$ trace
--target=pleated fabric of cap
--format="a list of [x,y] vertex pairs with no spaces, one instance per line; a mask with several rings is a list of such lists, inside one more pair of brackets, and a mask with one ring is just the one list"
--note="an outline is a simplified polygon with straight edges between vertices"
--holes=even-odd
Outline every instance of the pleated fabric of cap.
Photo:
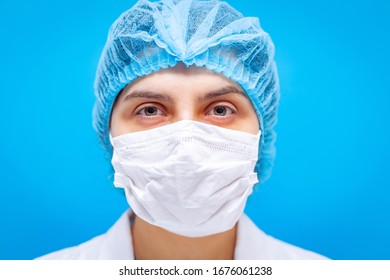
[[98,66],[94,85],[96,100],[93,111],[93,125],[103,146],[106,150],[109,157],[113,154],[109,139],[109,120],[115,99],[120,90],[137,78],[167,68],[175,66],[179,62],[183,62],[187,66],[193,65],[206,68],[215,72],[220,73],[241,85],[252,102],[259,119],[260,128],[262,132],[259,150],[259,158],[255,168],[261,184],[270,176],[275,155],[275,136],[274,128],[277,118],[277,108],[279,97],[279,85],[274,57],[274,46],[269,35],[261,29],[258,18],[252,17],[245,17],[225,2],[216,0],[166,0],[152,1],[140,0],[133,7],[122,14],[110,27],[107,41],[103,50]]

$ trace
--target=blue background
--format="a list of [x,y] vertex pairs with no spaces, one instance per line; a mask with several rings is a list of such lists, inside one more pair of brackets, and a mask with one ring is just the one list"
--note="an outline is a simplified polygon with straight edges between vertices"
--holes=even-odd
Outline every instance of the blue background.
[[[336,259],[390,259],[390,182],[389,178],[390,142],[389,124],[390,116],[389,66],[390,62],[389,1],[368,0],[362,1],[248,1],[230,0],[231,4],[247,16],[258,16],[264,29],[270,33],[276,46],[276,55],[281,83],[276,162],[272,177],[249,200],[246,212],[266,232],[278,238]],[[96,66],[107,35],[108,28],[121,12],[133,5],[134,1],[49,0],[23,1],[0,0],[0,122],[1,126],[0,149],[0,259],[30,259],[55,250],[80,243],[106,231],[127,207],[125,198],[111,183],[109,164],[91,126],[91,110],[94,102],[93,83]]]

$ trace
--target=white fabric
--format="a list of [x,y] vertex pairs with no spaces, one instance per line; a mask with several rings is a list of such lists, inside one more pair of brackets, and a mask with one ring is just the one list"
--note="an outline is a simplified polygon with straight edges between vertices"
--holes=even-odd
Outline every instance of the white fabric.
[[165,229],[176,234],[191,237],[201,237],[223,232],[230,229],[235,225],[242,214],[248,197],[252,192],[254,184],[258,182],[254,169],[257,162],[260,132],[257,135],[190,120],[183,120],[171,124],[139,132],[129,133],[110,139],[113,147],[113,154],[112,163],[115,170],[114,186],[125,189],[127,201],[137,216],[151,224]]
[[[107,232],[77,246],[68,248],[42,256],[37,259],[46,260],[134,260],[131,231],[131,216],[134,215],[129,209],[120,218]],[[237,240],[235,250],[235,260],[307,260],[314,259],[319,260],[327,258],[316,253],[302,249],[279,240],[267,235],[261,231],[244,213],[238,221]]]

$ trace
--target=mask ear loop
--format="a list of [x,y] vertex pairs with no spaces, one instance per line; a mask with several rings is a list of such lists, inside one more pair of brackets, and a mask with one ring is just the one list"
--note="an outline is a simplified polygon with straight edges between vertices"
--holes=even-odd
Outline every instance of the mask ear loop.
[[130,178],[126,176],[126,172],[122,167],[120,163],[117,158],[118,156],[115,152],[115,150],[113,142],[113,138],[110,132],[109,135],[110,142],[113,148],[113,156],[111,161],[112,165],[114,168],[114,186],[118,188],[129,188],[132,186],[132,182]]
[[109,132],[109,140],[112,147],[114,147],[113,142],[113,138],[111,134],[111,132]]

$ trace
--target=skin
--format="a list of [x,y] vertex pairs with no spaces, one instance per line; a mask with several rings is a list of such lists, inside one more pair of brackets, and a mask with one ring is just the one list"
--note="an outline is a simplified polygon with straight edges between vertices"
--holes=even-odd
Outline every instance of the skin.
[[[163,70],[138,79],[124,88],[115,103],[112,113],[110,126],[111,134],[114,137],[129,133],[151,129],[183,120],[193,120],[225,128],[253,134],[257,134],[259,130],[259,125],[256,113],[249,99],[239,85],[223,76],[206,69],[192,66],[188,68],[181,63],[174,67]],[[153,225],[135,216],[131,230],[133,241],[134,254],[136,259],[234,259],[234,253],[236,237],[237,225],[228,231],[204,237],[194,238],[180,236]]]

